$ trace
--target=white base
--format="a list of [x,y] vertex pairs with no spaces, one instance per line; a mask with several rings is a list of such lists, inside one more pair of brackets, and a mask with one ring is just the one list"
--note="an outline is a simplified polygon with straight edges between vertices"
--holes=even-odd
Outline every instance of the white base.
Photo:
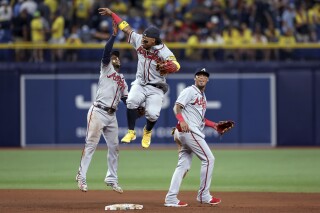
[[105,210],[138,210],[143,209],[143,205],[137,204],[115,204],[111,205],[105,206]]

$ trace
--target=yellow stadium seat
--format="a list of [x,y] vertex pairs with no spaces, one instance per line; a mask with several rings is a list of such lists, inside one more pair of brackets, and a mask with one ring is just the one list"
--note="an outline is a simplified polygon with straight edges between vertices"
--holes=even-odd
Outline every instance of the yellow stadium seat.
[[166,3],[168,1],[164,0],[156,0],[158,1],[150,0],[144,0],[143,3],[143,7],[145,10],[145,16],[147,17],[151,17],[152,15],[152,5],[156,5],[159,9],[163,8],[163,7]]

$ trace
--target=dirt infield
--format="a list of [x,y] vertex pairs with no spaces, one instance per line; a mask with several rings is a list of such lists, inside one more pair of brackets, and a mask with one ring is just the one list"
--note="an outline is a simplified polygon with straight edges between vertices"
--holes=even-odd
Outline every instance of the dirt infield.
[[145,205],[143,210],[127,210],[137,212],[151,212],[155,213],[162,212],[181,212],[185,213],[194,212],[213,212],[217,213],[226,212],[235,212],[239,213],[246,212],[257,212],[261,213],[268,212],[288,212],[292,213],[301,212],[320,212],[320,193],[262,193],[226,192],[219,192],[214,195],[222,199],[222,203],[218,206],[214,207],[199,203],[195,200],[196,192],[181,192],[179,198],[189,204],[189,207],[179,208],[164,207],[163,203],[166,192],[162,191],[126,191],[122,194],[118,194],[112,191],[91,191],[84,193],[77,190],[0,190],[0,212],[9,213],[25,213],[29,212],[36,213],[40,212],[53,213],[89,213],[103,212],[106,205],[118,203],[132,203]]

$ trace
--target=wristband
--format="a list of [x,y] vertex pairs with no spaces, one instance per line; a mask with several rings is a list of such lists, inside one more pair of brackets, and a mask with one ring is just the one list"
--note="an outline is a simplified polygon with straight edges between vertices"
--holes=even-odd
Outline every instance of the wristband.
[[118,24],[122,22],[122,20],[117,14],[113,13],[112,12],[112,17],[116,24]]
[[122,21],[118,26],[120,30],[122,30],[126,27],[130,25],[125,21]]
[[183,122],[184,120],[184,118],[183,118],[181,113],[177,114],[176,113],[176,117],[179,122]]

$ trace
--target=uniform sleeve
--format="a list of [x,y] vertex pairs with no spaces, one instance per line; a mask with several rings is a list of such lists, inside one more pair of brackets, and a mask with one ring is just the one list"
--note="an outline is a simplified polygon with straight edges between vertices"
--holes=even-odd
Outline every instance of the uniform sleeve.
[[141,45],[142,35],[137,33],[133,31],[132,31],[128,37],[128,43],[129,43],[136,49],[138,49]]
[[165,48],[163,52],[163,56],[161,56],[165,59],[163,60],[177,61],[176,57],[174,55],[170,49],[165,46]]
[[112,64],[111,63],[107,64],[107,65],[102,62],[104,61],[101,61],[100,68],[100,74],[105,74],[112,73],[113,71],[112,67],[111,69]]
[[174,65],[175,63],[176,68],[173,68],[172,66],[172,71],[169,72],[176,72],[180,70],[181,66],[174,55],[166,45],[163,51],[162,50],[161,59],[162,57],[164,61],[171,61]]
[[123,88],[121,99],[124,98],[126,98],[128,95],[128,86],[122,74],[121,76],[124,82],[124,90]]
[[183,90],[182,91],[178,97],[176,101],[176,104],[178,104],[182,106],[183,107],[185,107],[192,99],[192,93],[190,91],[190,87],[189,87],[187,88],[186,88]]
[[111,56],[111,53],[113,46],[116,36],[114,36],[112,35],[107,42],[104,49],[102,59],[102,63],[106,65],[109,64]]
[[124,81],[124,84],[125,86],[122,92],[120,100],[121,99],[125,105],[127,105],[127,101],[126,103],[128,96],[128,87],[126,81]]

